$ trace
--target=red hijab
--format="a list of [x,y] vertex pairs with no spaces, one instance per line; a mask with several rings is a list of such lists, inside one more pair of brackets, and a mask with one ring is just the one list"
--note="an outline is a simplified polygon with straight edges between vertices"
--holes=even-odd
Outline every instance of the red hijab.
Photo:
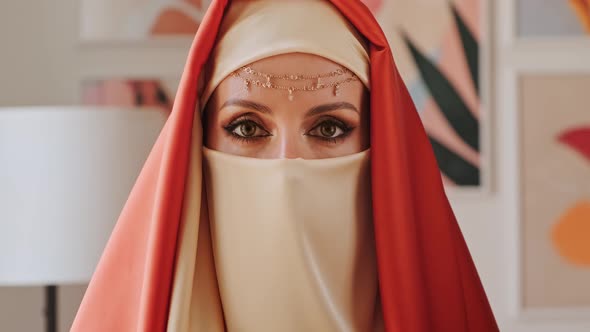
[[[391,50],[384,34],[370,11],[359,0],[329,0],[370,43],[371,85],[371,153],[373,212],[381,302],[386,330],[390,332],[475,332],[498,331],[494,317],[467,247],[444,192],[439,171],[431,147],[412,101],[394,63]],[[167,322],[179,228],[193,125],[193,117],[198,100],[197,81],[213,47],[225,8],[232,3],[228,0],[214,0],[197,33],[190,51],[172,112],[141,173],[115,228],[89,286],[71,331],[108,331],[112,332],[143,331],[165,331]]]

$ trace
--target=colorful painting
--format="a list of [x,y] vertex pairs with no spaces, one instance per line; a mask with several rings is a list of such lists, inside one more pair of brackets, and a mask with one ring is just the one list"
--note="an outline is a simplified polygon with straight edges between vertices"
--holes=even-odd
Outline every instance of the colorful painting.
[[[479,13],[485,0],[416,1],[412,0],[362,0],[374,12],[389,39],[395,54],[396,62],[414,100],[431,140],[446,185],[477,186],[481,184],[481,157],[480,126],[485,110],[481,107],[480,70],[480,57],[484,22]],[[211,0],[82,0],[82,37],[86,40],[137,40],[161,36],[183,35],[190,36],[194,35]]]
[[485,22],[480,13],[486,0],[421,1],[409,0],[365,0],[366,5],[373,10],[389,40],[393,50],[396,63],[417,107],[434,149],[446,186],[480,186],[482,181],[481,168],[481,123],[485,118],[485,111],[481,105],[481,57]]
[[523,276],[524,304],[528,307],[561,307],[590,306],[590,96],[587,91],[590,84],[590,75],[532,75],[521,78],[522,144],[523,241]]
[[590,34],[590,0],[518,0],[517,4],[518,28],[518,35],[525,37],[548,37],[571,36],[582,36],[586,34]]
[[184,36],[189,38],[194,36],[211,0],[81,0],[81,40],[89,41],[144,40],[156,37]]
[[179,80],[175,79],[108,79],[104,80],[94,80],[84,82],[82,86],[82,102],[84,105],[105,106],[137,107],[148,108],[156,108],[166,113],[170,112],[172,108],[175,95]]

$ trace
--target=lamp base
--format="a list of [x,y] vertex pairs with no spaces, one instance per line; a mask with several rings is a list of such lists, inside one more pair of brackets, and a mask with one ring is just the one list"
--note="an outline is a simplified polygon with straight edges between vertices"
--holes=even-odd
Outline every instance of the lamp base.
[[45,286],[45,308],[46,332],[57,332],[57,286],[53,285]]

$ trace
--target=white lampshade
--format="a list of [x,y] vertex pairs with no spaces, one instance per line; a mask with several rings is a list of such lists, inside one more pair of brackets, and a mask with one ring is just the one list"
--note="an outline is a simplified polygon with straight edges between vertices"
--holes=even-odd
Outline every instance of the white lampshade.
[[166,114],[157,110],[143,110],[77,107],[40,107],[36,108],[0,108],[0,285],[37,285],[83,283],[89,280],[130,191],[166,119]]

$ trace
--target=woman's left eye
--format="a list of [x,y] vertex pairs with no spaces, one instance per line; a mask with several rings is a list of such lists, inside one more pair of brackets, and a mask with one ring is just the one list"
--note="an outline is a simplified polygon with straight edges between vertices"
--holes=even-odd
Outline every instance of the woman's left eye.
[[347,134],[351,129],[344,124],[332,120],[328,120],[322,122],[318,124],[309,131],[308,135],[323,139],[334,139],[339,138]]

